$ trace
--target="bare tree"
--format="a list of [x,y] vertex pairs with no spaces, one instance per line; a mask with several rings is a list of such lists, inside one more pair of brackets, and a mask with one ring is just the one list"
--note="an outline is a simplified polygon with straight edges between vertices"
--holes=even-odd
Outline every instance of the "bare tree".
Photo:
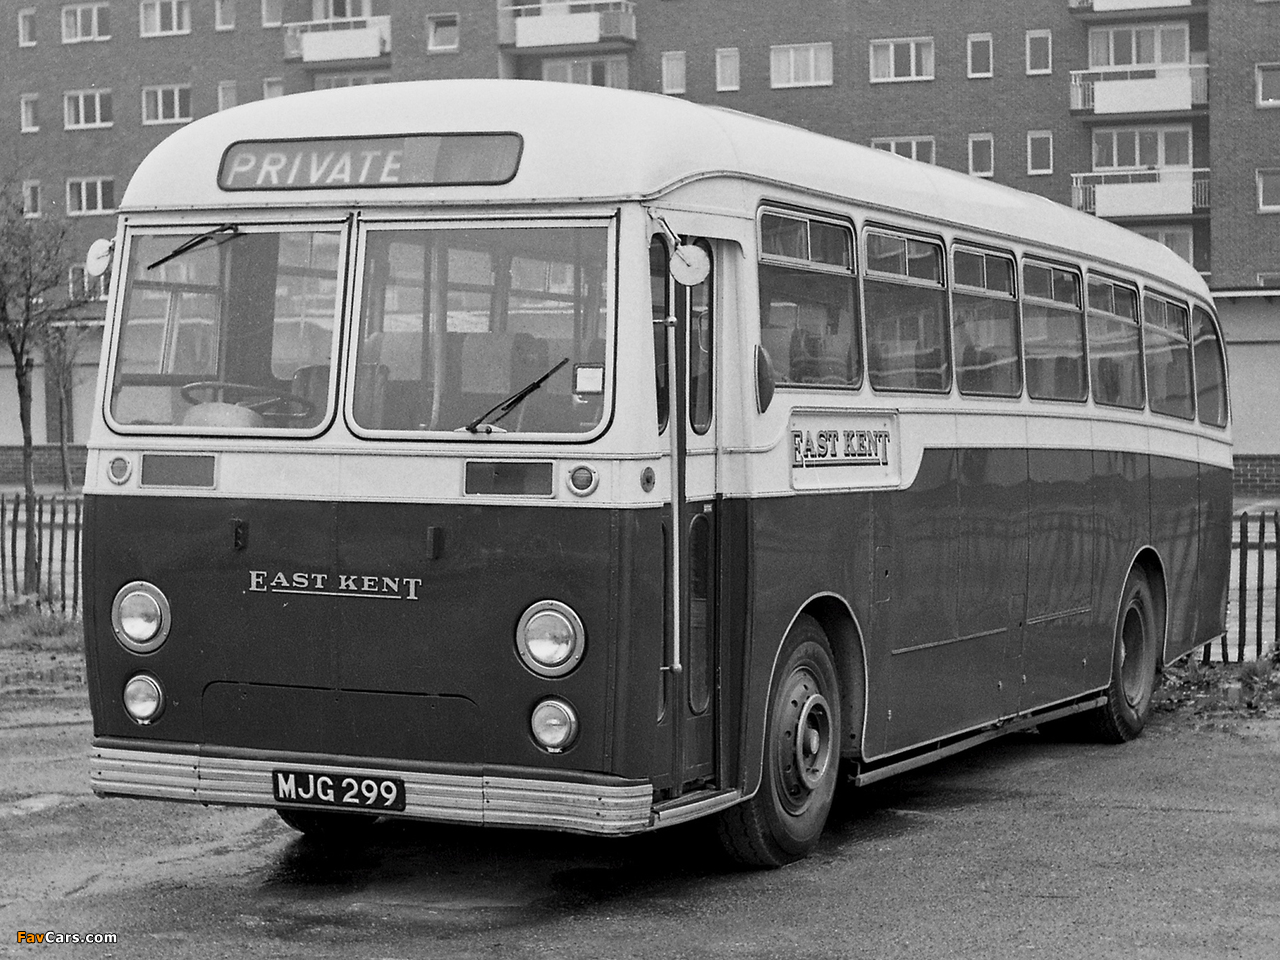
[[77,366],[83,346],[90,337],[90,330],[82,321],[65,320],[47,325],[43,341],[45,375],[55,395],[62,486],[64,491],[70,491],[72,484],[69,450],[72,418],[71,402],[77,376]]
[[22,589],[27,593],[37,592],[39,580],[36,532],[32,414],[32,386],[35,352],[45,343],[49,327],[67,317],[76,304],[68,295],[66,283],[71,262],[67,228],[61,220],[25,217],[22,193],[13,183],[0,184],[0,338],[8,347],[13,358],[23,442],[23,482],[25,494],[25,557]]

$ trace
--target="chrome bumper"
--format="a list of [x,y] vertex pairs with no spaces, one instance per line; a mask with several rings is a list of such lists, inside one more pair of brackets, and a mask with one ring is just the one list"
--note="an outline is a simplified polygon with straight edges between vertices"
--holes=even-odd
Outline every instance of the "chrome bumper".
[[394,776],[404,780],[406,809],[393,815],[435,821],[530,827],[594,834],[618,835],[640,832],[654,827],[652,787],[647,783],[625,782],[615,786],[485,775],[456,775],[336,764],[327,759],[299,762],[295,753],[287,760],[242,759],[183,753],[168,753],[93,745],[90,755],[92,789],[100,796],[140,797],[209,804],[275,807],[271,771],[330,769],[358,776]]

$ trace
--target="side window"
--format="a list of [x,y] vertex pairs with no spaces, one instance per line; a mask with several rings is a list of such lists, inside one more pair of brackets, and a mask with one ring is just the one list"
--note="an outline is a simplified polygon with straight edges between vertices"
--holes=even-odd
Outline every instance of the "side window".
[[1083,401],[1086,396],[1084,318],[1082,306],[1080,277],[1076,273],[1050,264],[1027,261],[1023,267],[1023,331],[1027,388],[1030,396],[1036,399]]
[[879,390],[944,393],[950,388],[951,376],[942,247],[934,242],[874,230],[868,231],[865,291],[869,375],[872,386]]
[[861,386],[862,370],[857,318],[851,230],[846,224],[793,214],[766,212],[760,216],[760,251],[759,280],[761,344],[769,359],[776,384]]
[[963,394],[1013,397],[1021,394],[1022,381],[1019,363],[1019,338],[1017,308],[1014,285],[1014,263],[1010,257],[958,247],[953,255],[953,328],[959,389]]
[[[689,327],[688,332],[688,398],[690,425],[695,434],[705,434],[711,426],[713,411],[714,361],[714,328],[712,279],[715,273],[713,268],[704,281],[694,287],[676,286],[676,316],[683,316],[685,312],[685,298],[688,298]],[[704,241],[697,241],[711,259],[712,250]]]
[[1155,412],[1190,420],[1194,417],[1192,385],[1192,364],[1187,311],[1185,306],[1156,296],[1148,295],[1143,298],[1143,307],[1146,378],[1150,407]]
[[667,246],[661,236],[655,235],[651,240],[649,252],[652,318],[655,322],[653,330],[654,340],[655,382],[659,433],[665,431],[668,420],[668,371],[666,329],[658,323],[670,315],[668,264]]
[[1203,423],[1221,427],[1227,425],[1227,403],[1225,362],[1222,345],[1212,318],[1203,308],[1195,307],[1193,311],[1193,344],[1199,420]]
[[1110,281],[1091,277],[1088,284],[1088,340],[1093,398],[1098,404],[1140,410],[1144,404],[1140,333],[1137,308],[1137,294],[1133,289]]

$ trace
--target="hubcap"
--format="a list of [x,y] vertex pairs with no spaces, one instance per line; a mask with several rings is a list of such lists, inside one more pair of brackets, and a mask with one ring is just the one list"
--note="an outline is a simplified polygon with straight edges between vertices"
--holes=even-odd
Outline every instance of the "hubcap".
[[1137,603],[1131,603],[1126,611],[1122,627],[1120,649],[1120,667],[1121,683],[1126,700],[1131,706],[1137,704],[1142,698],[1144,692],[1143,661],[1143,653],[1146,632],[1143,611]]
[[828,775],[833,755],[831,712],[816,677],[806,668],[799,668],[790,677],[783,692],[784,696],[777,731],[776,772],[783,804],[793,814],[803,813],[815,792],[819,789]]

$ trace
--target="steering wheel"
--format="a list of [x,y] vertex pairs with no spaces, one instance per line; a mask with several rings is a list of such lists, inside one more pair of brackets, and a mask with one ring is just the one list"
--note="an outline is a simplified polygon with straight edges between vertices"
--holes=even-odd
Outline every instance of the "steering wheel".
[[209,390],[218,398],[225,398],[228,393],[240,395],[241,399],[235,401],[223,400],[265,415],[269,415],[292,419],[304,419],[315,413],[315,405],[304,397],[279,391],[269,387],[216,380],[190,382],[182,386],[180,392],[183,399],[194,406],[204,402],[192,395],[197,391]]

